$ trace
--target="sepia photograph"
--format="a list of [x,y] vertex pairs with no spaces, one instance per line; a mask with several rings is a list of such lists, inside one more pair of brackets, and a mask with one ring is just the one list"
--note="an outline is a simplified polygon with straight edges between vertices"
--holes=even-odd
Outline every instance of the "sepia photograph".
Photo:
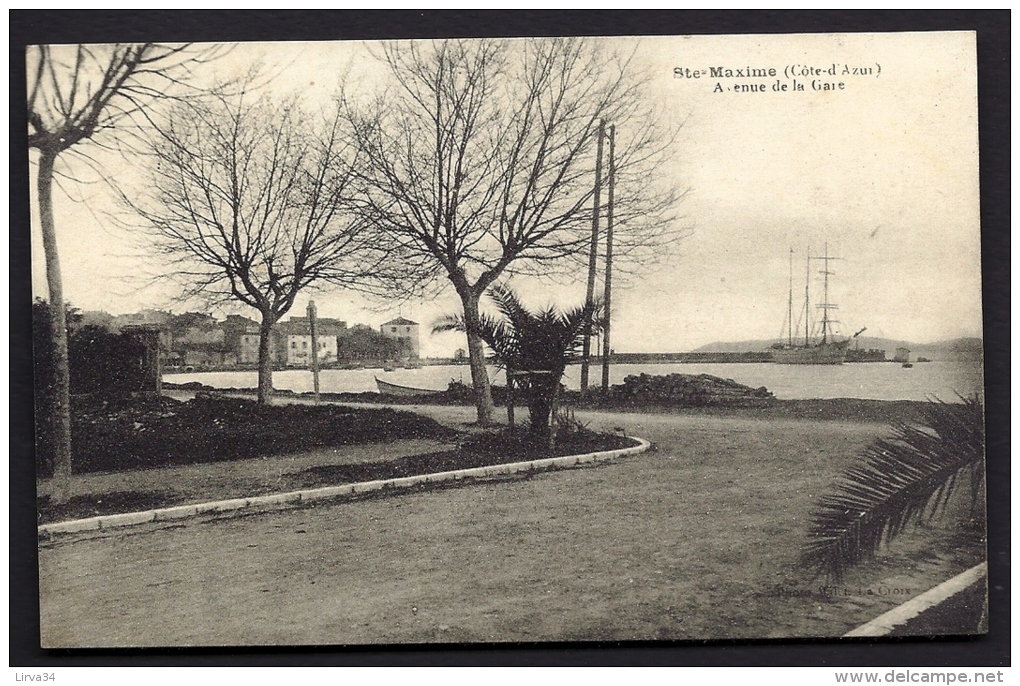
[[974,31],[897,32],[518,37],[448,37],[319,41],[36,44],[25,49],[40,647],[46,650],[306,646],[428,646],[981,636],[990,630],[977,37]]

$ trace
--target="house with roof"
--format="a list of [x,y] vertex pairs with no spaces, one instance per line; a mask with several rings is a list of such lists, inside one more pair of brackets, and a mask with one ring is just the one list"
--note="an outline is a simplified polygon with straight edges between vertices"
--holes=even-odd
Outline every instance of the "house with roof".
[[397,340],[402,356],[415,361],[419,358],[419,324],[403,317],[399,317],[381,325],[380,332],[384,337]]
[[[240,364],[248,366],[257,365],[259,360],[260,332],[260,323],[250,320],[239,334],[238,347],[238,360]],[[271,336],[269,342],[269,356],[272,364],[279,364],[279,358],[277,336]]]
[[[278,325],[278,330],[286,357],[285,362],[287,366],[308,366],[312,359],[312,346],[311,325],[308,317],[294,316],[287,321]],[[318,317],[316,321],[317,357],[320,364],[327,365],[337,362],[337,340],[347,328],[346,321],[330,318]]]
[[169,331],[171,343],[168,358],[171,364],[182,365],[193,368],[206,368],[232,366],[238,362],[235,350],[225,344],[225,333],[221,323],[208,313],[194,312],[186,312],[181,314],[172,316],[162,325]]

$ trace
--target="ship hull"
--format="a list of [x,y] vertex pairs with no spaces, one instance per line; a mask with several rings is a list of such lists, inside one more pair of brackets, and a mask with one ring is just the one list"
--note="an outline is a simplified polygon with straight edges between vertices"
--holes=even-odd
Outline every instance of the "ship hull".
[[773,362],[779,364],[822,365],[841,365],[846,359],[849,341],[830,343],[820,343],[816,345],[796,347],[773,348]]

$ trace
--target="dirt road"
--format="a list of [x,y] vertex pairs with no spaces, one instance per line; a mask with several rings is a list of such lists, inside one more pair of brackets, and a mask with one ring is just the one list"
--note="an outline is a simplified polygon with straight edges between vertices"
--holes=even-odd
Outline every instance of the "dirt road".
[[[858,450],[886,429],[876,424],[579,412],[577,417],[597,428],[618,429],[653,440],[659,449],[604,466],[328,506],[166,527],[151,525],[109,534],[54,539],[40,546],[41,636],[45,647],[167,646],[670,639],[839,635],[968,567],[971,558],[959,543],[967,534],[951,528],[922,530],[903,539],[885,556],[858,570],[833,592],[794,567],[810,506]],[[470,418],[470,408],[430,408],[451,423]]]

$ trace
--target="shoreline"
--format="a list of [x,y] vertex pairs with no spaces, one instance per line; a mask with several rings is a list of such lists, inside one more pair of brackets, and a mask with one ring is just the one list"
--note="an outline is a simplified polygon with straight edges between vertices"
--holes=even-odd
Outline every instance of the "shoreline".
[[[762,434],[787,430],[791,422],[818,426],[820,430],[840,432],[849,430],[881,435],[890,424],[922,420],[926,403],[913,401],[869,401],[842,399],[810,401],[777,401],[765,407],[691,407],[625,403],[614,406],[596,403],[569,405],[583,423],[596,431],[639,435],[647,423],[679,423],[699,432],[726,434],[736,429]],[[80,495],[88,493],[133,493],[148,497],[194,472],[194,483],[166,501],[165,494],[156,499],[163,505],[174,505],[205,497],[220,498],[279,492],[286,474],[317,466],[357,462],[373,462],[450,449],[440,441],[418,441],[398,440],[293,451],[275,456],[236,461],[200,463],[149,469],[77,474],[75,491]],[[433,397],[385,397],[378,394],[323,394],[324,404],[408,410],[437,421],[459,432],[476,433],[474,405],[464,402],[436,403]],[[253,400],[254,389],[193,390],[170,387],[162,395],[182,402],[204,395]],[[279,404],[312,404],[312,394],[280,393],[276,399]],[[496,428],[506,425],[506,415],[498,408],[494,418]],[[527,422],[527,408],[518,408],[518,422]],[[39,484],[40,494],[48,492],[46,479]],[[328,477],[316,485],[333,485],[333,479]],[[199,482],[219,485],[208,491]]]
[[[576,409],[633,414],[684,414],[714,416],[733,416],[764,419],[801,419],[892,423],[902,421],[916,421],[923,417],[923,411],[930,401],[861,399],[857,398],[807,399],[771,399],[767,405],[753,406],[734,406],[718,405],[694,406],[653,401],[643,402],[628,399],[604,402],[599,399],[581,400],[573,391],[562,405]],[[322,402],[399,406],[431,405],[461,407],[474,407],[473,402],[441,393],[432,395],[412,396],[392,396],[373,392],[351,393],[336,393],[327,392],[319,394]],[[205,393],[254,398],[258,391],[253,388],[218,388],[195,382],[180,384],[165,381],[162,394],[174,397],[179,394]],[[311,402],[315,393],[276,389],[273,397],[280,400]],[[504,408],[506,404],[494,399],[497,408]],[[526,407],[521,404],[516,411],[526,413]]]

